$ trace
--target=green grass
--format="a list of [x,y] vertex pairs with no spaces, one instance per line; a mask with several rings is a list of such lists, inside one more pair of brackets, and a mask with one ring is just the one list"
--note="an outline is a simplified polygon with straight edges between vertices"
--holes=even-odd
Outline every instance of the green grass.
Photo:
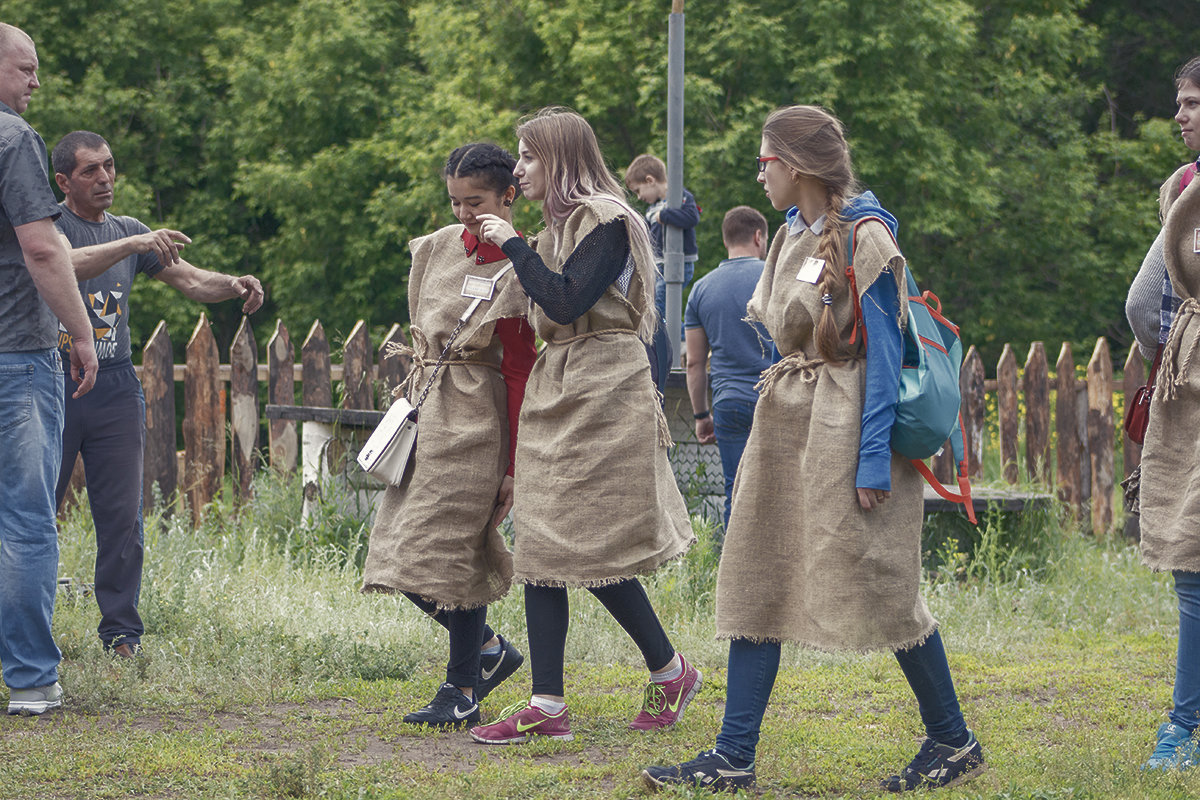
[[[197,529],[182,516],[148,520],[146,567],[141,606],[147,627],[144,657],[130,663],[105,657],[94,634],[99,611],[81,588],[60,595],[54,627],[64,655],[65,710],[39,718],[0,721],[0,798],[624,798],[645,796],[637,772],[646,764],[685,760],[712,743],[723,711],[726,647],[714,639],[713,613],[716,554],[709,531],[698,525],[701,543],[646,583],[674,643],[705,672],[705,685],[679,728],[650,737],[624,729],[637,710],[645,674],[630,640],[587,593],[573,592],[567,680],[575,741],[503,748],[474,745],[464,733],[432,733],[405,726],[400,717],[429,698],[442,678],[445,635],[403,598],[358,593],[365,526],[329,505],[301,527],[297,485],[263,478],[251,507],[215,506]],[[927,530],[930,606],[939,618],[965,714],[984,744],[990,769],[976,780],[939,797],[1004,799],[1191,798],[1200,790],[1200,775],[1146,776],[1138,770],[1170,705],[1177,620],[1169,578],[1146,571],[1131,548],[1081,536],[1055,513],[1024,518],[992,514],[965,539],[941,520]],[[877,779],[908,762],[922,735],[915,703],[891,655],[829,655],[788,647],[765,722],[757,766],[762,797],[878,797]],[[88,581],[94,552],[88,515],[76,512],[63,526],[61,574]],[[488,620],[524,648],[526,640],[521,591],[492,607]],[[527,667],[488,699],[485,715],[528,696]]]

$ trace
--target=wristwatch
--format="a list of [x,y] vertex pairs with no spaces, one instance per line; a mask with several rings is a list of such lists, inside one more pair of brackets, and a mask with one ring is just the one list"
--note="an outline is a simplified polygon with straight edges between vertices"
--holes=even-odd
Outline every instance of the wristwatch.
[[698,421],[700,420],[707,419],[711,414],[710,410],[707,409],[701,412],[693,414],[693,418]]

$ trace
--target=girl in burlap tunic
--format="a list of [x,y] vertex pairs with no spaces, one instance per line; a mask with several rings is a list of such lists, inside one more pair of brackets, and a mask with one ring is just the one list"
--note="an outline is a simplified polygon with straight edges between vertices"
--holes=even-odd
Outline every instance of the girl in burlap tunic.
[[527,706],[510,708],[498,722],[472,729],[474,739],[491,744],[523,742],[533,735],[571,739],[563,682],[563,660],[569,616],[567,586],[582,586],[594,594],[634,640],[651,672],[641,711],[629,727],[640,730],[668,727],[678,721],[702,682],[699,671],[675,652],[638,578],[684,553],[694,540],[686,508],[667,459],[668,439],[644,346],[653,329],[653,262],[647,232],[639,216],[623,200],[619,183],[606,168],[591,127],[579,114],[548,108],[516,129],[520,140],[516,173],[526,197],[542,202],[547,229],[537,236],[536,251],[517,237],[510,224],[496,216],[485,219],[482,236],[502,246],[532,302],[530,319],[546,344],[531,372],[521,418],[521,448],[517,450],[514,566],[516,579],[524,584],[534,696]]
[[490,213],[509,219],[517,190],[511,171],[516,158],[495,144],[473,143],[454,150],[443,170],[453,213],[460,222],[410,242],[413,259],[408,286],[413,368],[402,389],[414,405],[428,384],[430,389],[420,410],[420,426],[414,459],[400,486],[387,488],[375,519],[364,570],[363,591],[401,592],[449,631],[450,654],[445,681],[427,706],[404,717],[405,722],[440,727],[458,727],[480,721],[479,702],[522,664],[522,653],[486,625],[486,605],[507,594],[512,574],[512,557],[496,527],[512,505],[517,419],[529,371],[536,354],[534,333],[524,318],[528,300],[510,269],[497,281],[491,299],[481,303],[462,328],[435,379],[429,384],[439,357],[472,298],[462,295],[467,275],[491,279],[509,265],[506,257],[494,246],[479,240],[479,214]]
[[[982,749],[963,719],[936,624],[919,593],[922,482],[908,460],[892,454],[889,443],[901,367],[901,319],[905,319],[904,260],[894,240],[896,221],[869,192],[858,194],[841,122],[827,112],[809,105],[773,111],[764,124],[757,177],[777,211],[788,209],[787,221],[774,238],[762,276],[748,307],[748,318],[764,323],[782,358],[763,374],[750,437],[739,466],[717,584],[717,634],[730,642],[726,709],[715,747],[680,765],[647,767],[642,778],[650,788],[679,783],[729,789],[754,786],[756,746],[784,640],[828,651],[892,650],[915,694],[928,737],[904,771],[883,781],[889,791],[948,785],[983,768]],[[857,228],[853,285],[846,276],[847,239],[856,221],[865,219]]]
[[[1146,258],[1167,274],[1162,283],[1161,322],[1158,342],[1138,342],[1144,347],[1162,347],[1161,362],[1151,402],[1150,416],[1142,451],[1140,486],[1141,557],[1152,570],[1173,572],[1180,620],[1173,708],[1158,730],[1156,746],[1143,768],[1161,770],[1190,768],[1200,761],[1200,737],[1195,733],[1200,722],[1200,437],[1195,436],[1200,427],[1200,299],[1200,180],[1194,180],[1200,161],[1179,168],[1160,188],[1160,214],[1164,226]],[[1200,60],[1199,56],[1186,63],[1176,75],[1178,111],[1176,117],[1185,146],[1200,153]]]

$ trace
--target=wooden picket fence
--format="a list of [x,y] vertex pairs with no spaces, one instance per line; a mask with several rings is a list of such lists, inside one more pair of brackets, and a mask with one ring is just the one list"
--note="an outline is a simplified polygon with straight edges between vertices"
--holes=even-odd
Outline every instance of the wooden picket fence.
[[[218,494],[228,463],[238,498],[249,496],[253,473],[264,461],[259,435],[265,419],[260,406],[260,384],[266,383],[267,402],[275,406],[296,405],[298,382],[301,407],[332,407],[334,381],[341,381],[340,408],[369,410],[385,407],[387,391],[404,377],[411,364],[403,357],[383,357],[388,342],[407,343],[403,330],[395,324],[378,348],[372,348],[364,323],[359,320],[343,345],[341,364],[332,363],[329,343],[320,321],[313,322],[300,349],[299,363],[287,328],[280,320],[267,344],[264,364],[250,327],[244,319],[222,364],[208,321],[202,314],[188,341],[185,365],[173,364],[170,337],[162,322],[145,345],[140,373],[146,396],[145,496],[149,502],[155,482],[163,498],[179,492],[196,515]],[[1114,519],[1116,435],[1122,435],[1125,475],[1140,461],[1140,447],[1128,440],[1115,420],[1112,359],[1106,339],[1098,338],[1086,365],[1086,378],[1078,379],[1070,344],[1063,343],[1051,374],[1043,342],[1030,346],[1022,369],[1011,345],[1005,345],[992,379],[987,379],[981,357],[973,346],[967,353],[961,375],[964,430],[970,454],[969,468],[972,480],[983,478],[982,464],[989,448],[997,447],[1005,483],[1029,482],[1053,491],[1077,515],[1090,514],[1092,530],[1099,534],[1112,530]],[[265,420],[268,440],[264,460],[273,470],[294,471],[300,455],[296,421],[276,414]],[[1130,396],[1145,380],[1145,364],[1134,347],[1126,358],[1120,396]],[[175,382],[184,383],[183,453],[177,456]],[[953,466],[948,452],[934,459],[934,470],[947,484],[952,482]],[[996,436],[989,435],[989,397],[994,397]],[[231,438],[227,454],[227,428]]]
[[[299,364],[288,328],[279,320],[267,344],[265,363],[260,360],[257,342],[245,318],[230,345],[228,363],[222,363],[208,321],[202,313],[187,344],[185,365],[174,365],[170,335],[161,321],[146,344],[139,372],[146,399],[146,434],[144,496],[150,504],[155,483],[161,497],[183,496],[197,518],[205,506],[215,498],[223,483],[227,463],[232,471],[232,485],[240,501],[250,495],[253,473],[265,460],[274,470],[294,471],[299,459],[299,439],[295,420],[268,419],[266,452],[260,449],[260,429],[264,419],[260,409],[260,384],[265,384],[268,403],[279,406],[295,406],[298,382],[302,406],[333,407],[333,381],[342,381],[340,404],[342,408],[369,410],[387,405],[381,402],[391,386],[401,382],[411,365],[406,357],[384,357],[388,343],[408,343],[401,326],[394,324],[377,350],[372,350],[364,322],[358,321],[342,347],[342,364],[332,364],[329,343],[320,321],[314,321],[301,347]],[[183,450],[177,453],[175,382],[184,383]],[[227,428],[232,441],[226,457]]]

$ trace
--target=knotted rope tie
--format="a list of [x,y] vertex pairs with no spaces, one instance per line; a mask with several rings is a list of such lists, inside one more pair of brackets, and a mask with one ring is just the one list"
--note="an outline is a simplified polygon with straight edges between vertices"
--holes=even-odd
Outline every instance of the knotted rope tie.
[[[413,345],[396,342],[388,342],[385,347],[384,357],[409,357],[412,367],[405,379],[392,390],[392,397],[408,396],[408,392],[426,368],[437,363],[437,358],[428,359],[422,355],[427,342],[426,338],[417,328],[411,328],[410,332],[413,339]],[[457,359],[447,358],[441,362],[443,366],[477,365],[487,367],[499,371],[499,365],[479,359]],[[414,345],[422,345],[422,352],[418,351]]]
[[573,343],[587,339],[609,334],[620,334],[637,336],[637,332],[633,330],[625,328],[617,328],[615,329],[607,329],[585,332],[568,337],[564,339],[545,339],[546,344],[559,345],[564,345]]
[[814,383],[818,377],[817,368],[826,363],[824,359],[809,359],[801,350],[787,356],[764,371],[754,388],[760,392],[760,397],[768,394],[783,376],[794,372],[798,372],[803,383]]
[[1200,338],[1193,342],[1186,352],[1182,352],[1184,337],[1187,329],[1194,325],[1200,312],[1200,302],[1190,297],[1183,301],[1175,315],[1167,342],[1165,343],[1154,392],[1160,395],[1164,402],[1178,398],[1178,387],[1184,384],[1191,369],[1192,358]]

